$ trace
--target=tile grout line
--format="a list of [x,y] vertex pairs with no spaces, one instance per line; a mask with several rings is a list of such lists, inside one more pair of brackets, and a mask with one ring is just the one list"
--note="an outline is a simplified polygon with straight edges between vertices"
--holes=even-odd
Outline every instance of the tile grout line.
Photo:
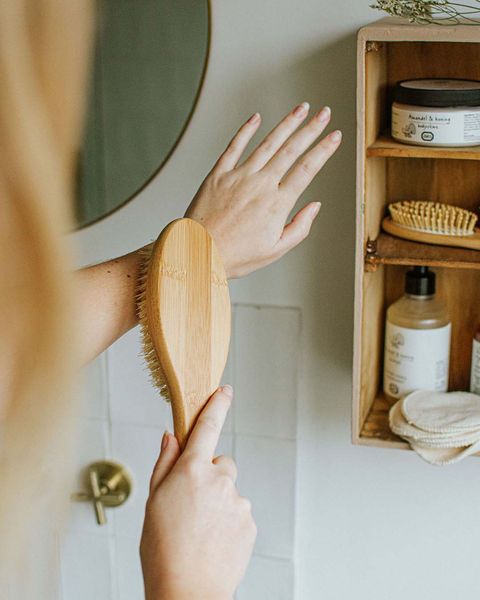
[[265,303],[265,304],[254,303],[244,302],[239,302],[231,304],[235,307],[248,308],[253,308],[259,310],[265,309],[282,310],[287,310],[291,311],[300,312],[301,310],[300,306],[290,305],[277,305]]
[[[115,513],[108,517],[112,519],[112,532],[108,534],[109,560],[111,574],[110,575],[110,592],[112,600],[117,600],[118,596],[119,586],[117,567],[116,536],[117,527]],[[107,456],[113,458],[113,443],[111,399],[109,372],[109,352],[108,349],[104,352],[104,367],[103,371],[104,377],[104,387],[103,391],[106,396],[107,406],[107,444],[106,452]]]
[[254,552],[252,556],[260,558],[265,560],[269,560],[275,562],[294,564],[294,562],[293,557],[288,558],[283,556],[284,557]]
[[[237,377],[236,358],[236,317],[237,313],[236,306],[232,304],[232,325],[231,348],[231,375],[233,380],[234,394],[237,386],[237,382],[236,375]],[[236,462],[237,456],[237,445],[236,408],[236,403],[234,399],[234,404],[232,412],[231,424],[232,434],[232,457]]]
[[297,350],[295,364],[295,448],[294,446],[295,458],[294,488],[293,495],[293,510],[294,514],[293,523],[293,541],[292,556],[293,578],[292,587],[293,585],[293,599],[297,598],[297,565],[298,543],[298,534],[297,536],[299,515],[297,509],[299,505],[298,498],[299,491],[298,486],[298,441],[299,435],[298,426],[299,420],[298,416],[299,408],[300,381],[301,377],[301,369],[305,363],[305,360],[301,365],[301,357],[303,357],[303,334],[304,316],[301,307],[299,310],[297,340],[296,340]]
[[57,570],[57,584],[58,600],[64,600],[64,585],[62,571],[61,549],[60,546],[60,535],[55,526],[53,535],[55,542],[55,559]]

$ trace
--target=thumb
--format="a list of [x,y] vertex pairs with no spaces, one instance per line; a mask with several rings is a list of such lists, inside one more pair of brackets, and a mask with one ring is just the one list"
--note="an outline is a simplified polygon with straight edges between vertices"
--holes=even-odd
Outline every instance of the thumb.
[[150,483],[150,493],[153,493],[156,488],[160,485],[170,472],[176,463],[181,453],[179,444],[175,436],[166,431],[162,439],[161,450],[160,455],[154,467]]

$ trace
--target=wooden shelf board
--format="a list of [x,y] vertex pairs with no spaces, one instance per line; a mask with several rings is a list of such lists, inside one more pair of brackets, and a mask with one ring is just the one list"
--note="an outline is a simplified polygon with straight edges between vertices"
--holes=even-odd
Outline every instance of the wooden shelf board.
[[408,145],[396,141],[388,135],[382,133],[372,145],[368,147],[366,153],[367,157],[383,157],[406,158],[431,158],[446,159],[469,160],[480,160],[480,146],[462,147],[435,147]]
[[480,251],[446,246],[439,246],[409,241],[381,232],[376,241],[376,255],[367,261],[371,264],[413,265],[451,268],[480,269]]
[[390,430],[388,416],[392,402],[388,401],[381,391],[374,401],[369,413],[361,430],[360,437],[360,442],[385,442],[385,445],[391,446],[394,443],[396,447],[405,448],[409,448],[408,444]]

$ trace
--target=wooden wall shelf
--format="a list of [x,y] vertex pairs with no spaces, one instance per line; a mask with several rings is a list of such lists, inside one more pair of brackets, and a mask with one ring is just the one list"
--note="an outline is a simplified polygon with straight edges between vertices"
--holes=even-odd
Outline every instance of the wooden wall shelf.
[[[450,389],[468,389],[470,375],[471,343],[474,326],[480,321],[480,252],[442,246],[432,246],[395,238],[381,231],[381,223],[390,202],[402,200],[432,200],[458,205],[476,212],[480,204],[480,153],[480,147],[460,148],[433,148],[400,144],[389,138],[391,105],[391,92],[396,82],[405,79],[425,77],[463,78],[480,80],[480,38],[476,29],[468,26],[445,27],[432,25],[422,26],[407,23],[400,19],[388,18],[359,30],[357,51],[357,108],[357,203],[354,362],[353,387],[352,436],[354,443],[406,449],[406,444],[391,432],[388,425],[389,405],[382,392],[385,309],[403,293],[405,273],[412,265],[427,265],[433,267],[437,275],[437,289],[447,302],[452,318],[452,340],[449,379]],[[366,245],[371,240],[376,241],[376,249]]]
[[462,147],[457,148],[439,147],[434,147],[410,145],[398,142],[387,134],[381,134],[367,149],[367,157],[423,158],[435,158],[457,160],[480,160],[480,146]]

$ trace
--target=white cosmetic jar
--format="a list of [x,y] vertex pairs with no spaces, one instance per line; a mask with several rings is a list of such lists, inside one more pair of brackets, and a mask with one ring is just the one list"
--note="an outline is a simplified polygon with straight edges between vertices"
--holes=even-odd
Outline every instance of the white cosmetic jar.
[[392,119],[392,137],[397,141],[414,145],[445,147],[460,147],[480,145],[480,81],[457,79],[415,79],[398,82],[393,92]]

